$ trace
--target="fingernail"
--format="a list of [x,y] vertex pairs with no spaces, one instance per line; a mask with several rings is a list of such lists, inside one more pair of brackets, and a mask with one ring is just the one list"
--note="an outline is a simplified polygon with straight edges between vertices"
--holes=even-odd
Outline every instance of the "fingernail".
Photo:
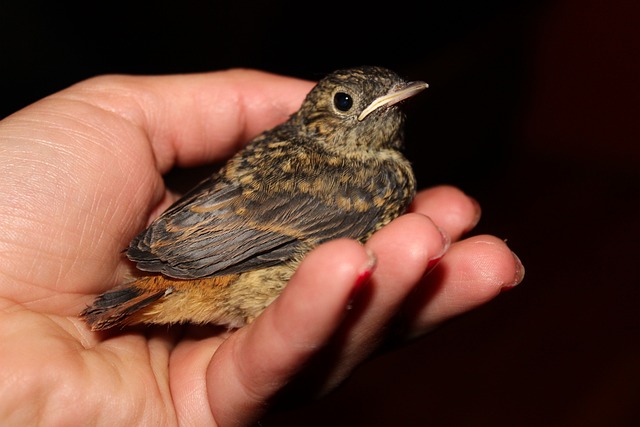
[[525,269],[521,261],[517,255],[513,251],[512,253],[515,263],[515,274],[514,280],[512,283],[502,286],[501,291],[507,291],[514,288],[516,286],[521,283],[524,278],[525,274]]
[[377,263],[377,258],[371,250],[367,248],[366,251],[368,259],[361,271],[357,277],[354,286],[354,291],[357,291],[363,285],[368,282],[371,276],[375,270]]
[[442,241],[442,248],[439,254],[429,259],[427,266],[428,271],[435,267],[442,258],[447,251],[450,246],[451,242],[450,236],[448,234],[443,228],[437,227],[440,233]]
[[474,217],[470,225],[465,229],[465,233],[471,231],[479,222],[481,218],[482,212],[482,211],[481,207],[479,203],[475,198],[468,196],[470,200],[474,206],[474,208],[475,212]]
[[352,308],[352,304],[358,293],[362,292],[361,291],[369,281],[372,275],[376,268],[377,264],[377,258],[371,250],[367,248],[366,251],[368,258],[367,262],[363,266],[354,283],[349,300],[348,309]]

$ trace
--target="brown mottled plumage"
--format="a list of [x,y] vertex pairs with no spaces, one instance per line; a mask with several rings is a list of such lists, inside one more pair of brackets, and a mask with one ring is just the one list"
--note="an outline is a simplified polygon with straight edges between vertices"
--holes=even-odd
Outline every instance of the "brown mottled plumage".
[[259,135],[222,168],[175,203],[132,241],[127,252],[128,258],[137,263],[138,269],[150,273],[120,288],[101,295],[81,315],[94,330],[139,323],[211,323],[239,327],[252,320],[277,297],[306,253],[323,242],[342,237],[366,241],[374,232],[405,211],[415,193],[415,180],[409,163],[400,152],[403,142],[403,114],[395,104],[427,88],[424,82],[407,83],[391,71],[378,67],[361,67],[335,72],[322,79],[307,96],[300,109],[286,122]]

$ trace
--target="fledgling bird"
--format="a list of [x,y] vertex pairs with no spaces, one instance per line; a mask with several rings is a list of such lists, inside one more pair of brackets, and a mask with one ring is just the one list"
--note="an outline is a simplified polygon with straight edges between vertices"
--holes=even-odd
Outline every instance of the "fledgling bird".
[[333,72],[324,78],[309,92],[300,109],[284,123],[259,135],[215,173],[198,185],[169,208],[131,242],[126,255],[145,274],[120,288],[102,294],[80,314],[93,330],[136,324],[212,323],[236,328],[252,321],[279,295],[306,253],[326,241],[344,237],[365,241],[377,230],[405,211],[415,194],[416,183],[410,164],[402,154],[404,116],[396,104],[428,88],[425,82],[406,82],[393,72],[384,68],[367,66]]

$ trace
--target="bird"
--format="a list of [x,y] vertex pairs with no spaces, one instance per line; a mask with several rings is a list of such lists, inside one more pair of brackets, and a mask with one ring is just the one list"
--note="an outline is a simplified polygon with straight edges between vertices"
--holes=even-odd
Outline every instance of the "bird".
[[299,109],[283,123],[258,135],[223,165],[173,204],[130,242],[125,256],[137,266],[136,276],[129,282],[99,295],[79,315],[93,331],[139,324],[214,324],[233,329],[249,324],[280,294],[306,254],[322,243],[339,238],[350,238],[364,243],[373,233],[406,211],[416,192],[416,181],[411,164],[403,154],[405,117],[399,103],[425,90],[429,85],[421,81],[408,82],[390,69],[376,66],[361,66],[338,70],[326,75],[310,90]]

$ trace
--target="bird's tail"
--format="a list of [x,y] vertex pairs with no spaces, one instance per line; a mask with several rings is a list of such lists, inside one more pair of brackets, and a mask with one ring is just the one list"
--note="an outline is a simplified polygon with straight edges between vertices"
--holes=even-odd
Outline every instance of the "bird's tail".
[[80,315],[90,327],[92,331],[105,330],[117,326],[125,326],[132,323],[136,323],[132,317],[134,314],[172,292],[172,288],[158,289],[148,288],[139,282],[149,278],[144,277],[130,284],[126,287],[106,292],[97,297],[91,306],[87,307]]

